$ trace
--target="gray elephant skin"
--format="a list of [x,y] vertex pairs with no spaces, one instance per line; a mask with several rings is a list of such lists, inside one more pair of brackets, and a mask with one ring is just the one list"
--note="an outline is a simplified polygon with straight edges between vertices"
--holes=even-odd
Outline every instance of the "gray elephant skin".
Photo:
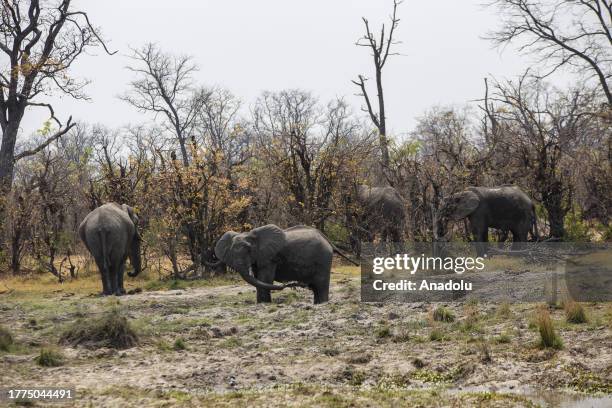
[[[498,187],[471,187],[466,190],[452,195],[444,199],[434,221],[434,238],[437,242],[446,240],[448,222],[468,218],[471,232],[475,241],[480,244],[488,242],[488,229],[492,228],[512,232],[513,242],[527,242],[530,231],[536,240],[538,237],[535,206],[531,199],[517,186],[507,185]],[[478,244],[479,254],[483,253],[485,246]]]
[[126,293],[123,284],[123,276],[125,268],[125,263],[128,257],[133,269],[128,275],[133,277],[138,275],[141,271],[140,236],[138,232],[138,218],[133,208],[125,204],[107,203],[91,211],[84,219],[79,227],[79,236],[93,257],[100,272],[102,281],[104,295],[121,295]]
[[351,238],[353,249],[360,256],[361,244],[362,239],[372,243],[377,234],[380,234],[380,239],[383,243],[389,240],[393,242],[401,242],[406,218],[404,200],[397,190],[392,187],[371,187],[364,185],[360,185],[357,189],[357,201],[360,206],[356,219],[357,225],[357,231],[353,233]]
[[[334,251],[338,252],[322,233],[315,228],[304,226],[296,226],[284,230],[275,225],[270,224],[242,233],[231,231],[225,233],[215,246],[215,254],[219,261],[239,273],[245,281],[256,287],[258,303],[271,302],[271,291],[281,290],[293,286],[304,286],[312,290],[315,304],[328,302],[331,267]],[[273,281],[284,282],[299,282],[299,284],[275,285]]]

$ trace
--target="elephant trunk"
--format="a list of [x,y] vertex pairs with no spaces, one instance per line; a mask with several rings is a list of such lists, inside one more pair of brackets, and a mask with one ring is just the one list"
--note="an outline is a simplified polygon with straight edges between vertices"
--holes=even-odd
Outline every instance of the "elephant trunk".
[[237,271],[246,282],[258,288],[268,290],[279,291],[284,289],[288,286],[282,285],[276,285],[263,282],[256,278],[253,272],[252,266],[249,266],[247,271],[244,270],[248,268],[236,268]]
[[137,233],[133,240],[130,248],[130,252],[129,256],[131,265],[134,271],[128,272],[128,276],[133,277],[138,276],[141,272],[141,244],[140,246],[141,241],[140,237]]

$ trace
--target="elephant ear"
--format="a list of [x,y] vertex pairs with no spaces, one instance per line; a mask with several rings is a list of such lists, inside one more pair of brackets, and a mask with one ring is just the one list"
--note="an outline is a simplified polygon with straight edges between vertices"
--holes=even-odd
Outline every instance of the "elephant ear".
[[234,237],[239,234],[233,231],[229,231],[224,234],[219,240],[216,245],[214,250],[216,258],[225,263],[228,263],[227,254],[232,244]]
[[127,212],[134,225],[138,226],[139,222],[139,218],[136,214],[134,208],[126,204],[122,204],[121,207],[125,212]]
[[480,204],[480,200],[477,194],[471,191],[466,191],[457,194],[453,197],[453,201],[454,209],[452,215],[453,218],[457,220],[462,219],[470,215]]
[[276,255],[286,244],[286,237],[285,232],[276,225],[272,224],[253,229],[247,236],[247,240],[253,243],[256,249],[253,255],[257,260],[258,263],[266,263]]

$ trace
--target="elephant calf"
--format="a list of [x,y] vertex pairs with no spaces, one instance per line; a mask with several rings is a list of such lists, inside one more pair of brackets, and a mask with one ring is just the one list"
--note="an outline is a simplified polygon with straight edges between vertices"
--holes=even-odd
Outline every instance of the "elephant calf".
[[129,276],[136,276],[141,272],[140,237],[137,229],[139,220],[132,207],[125,204],[107,203],[95,209],[86,216],[79,227],[79,236],[95,260],[101,275],[104,295],[121,295],[126,293],[123,284],[123,277],[126,259],[130,257],[130,262],[134,270]]
[[[304,226],[296,226],[283,230],[275,225],[266,225],[244,233],[226,232],[215,246],[215,254],[219,262],[212,266],[226,265],[238,272],[244,280],[257,288],[257,302],[271,302],[271,291],[294,286],[305,286],[313,291],[315,304],[327,302],[329,298],[329,287],[333,253],[336,252],[348,259],[329,243],[326,237],[315,228]],[[273,281],[286,282],[299,282],[286,285],[275,285]]]

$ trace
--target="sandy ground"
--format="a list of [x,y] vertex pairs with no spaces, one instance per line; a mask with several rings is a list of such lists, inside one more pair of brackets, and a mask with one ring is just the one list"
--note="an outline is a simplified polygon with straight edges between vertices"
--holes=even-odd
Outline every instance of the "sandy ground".
[[[436,322],[431,319],[432,303],[361,304],[358,280],[346,279],[333,283],[330,303],[314,306],[309,290],[290,290],[273,295],[273,304],[255,304],[255,290],[248,285],[237,285],[141,293],[120,298],[101,298],[60,292],[38,297],[19,298],[7,296],[0,298],[1,324],[13,332],[19,347],[11,352],[0,352],[0,387],[31,387],[58,386],[77,389],[76,406],[282,406],[291,405],[318,406],[612,406],[612,306],[608,304],[585,304],[590,322],[578,325],[565,323],[563,309],[550,311],[564,344],[563,350],[539,349],[537,329],[531,324],[537,304],[511,305],[509,312],[501,312],[499,303],[444,304],[456,316],[455,322]],[[124,350],[57,346],[59,335],[78,318],[92,318],[115,306],[121,308],[139,333],[139,346]],[[64,355],[64,366],[40,368],[33,360],[44,345],[51,345]],[[184,340],[185,351],[173,346],[178,338]]]

